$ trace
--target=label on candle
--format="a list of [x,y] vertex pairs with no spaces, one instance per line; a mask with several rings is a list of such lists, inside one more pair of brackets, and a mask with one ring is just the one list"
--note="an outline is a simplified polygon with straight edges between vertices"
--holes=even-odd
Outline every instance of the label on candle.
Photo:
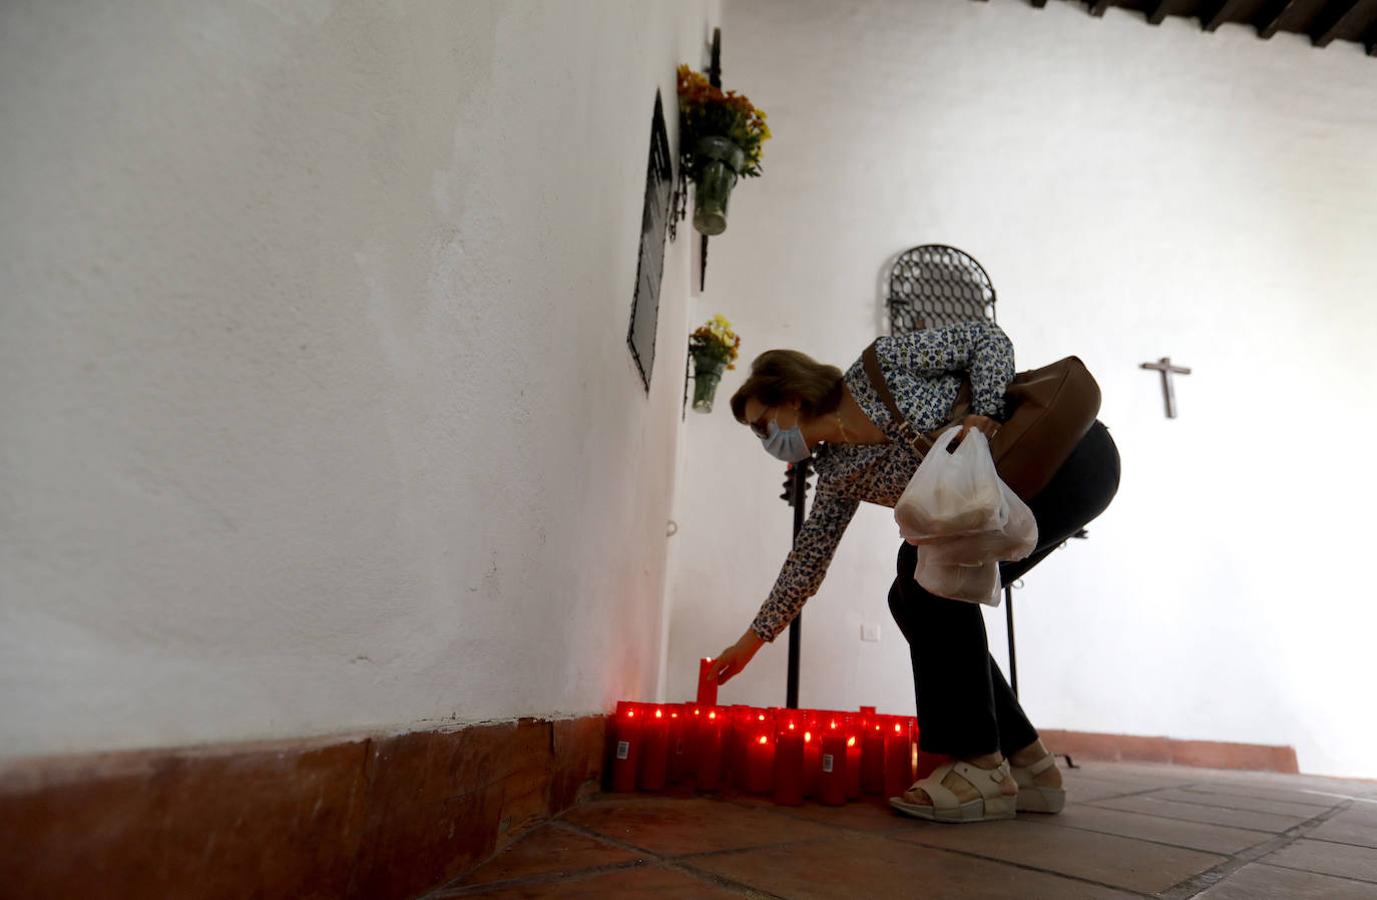
[[626,760],[629,756],[629,741],[619,741],[616,750],[616,758],[619,760]]
[[822,771],[829,774],[833,772],[833,765],[834,759],[833,755],[824,753],[822,756]]

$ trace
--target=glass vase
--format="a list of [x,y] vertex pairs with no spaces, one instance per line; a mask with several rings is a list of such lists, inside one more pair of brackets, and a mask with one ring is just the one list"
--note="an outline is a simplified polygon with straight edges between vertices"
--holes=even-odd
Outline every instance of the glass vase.
[[695,146],[697,161],[697,175],[695,183],[695,197],[694,228],[702,234],[713,236],[723,233],[727,226],[727,208],[731,192],[745,163],[745,152],[731,140],[723,137],[703,137]]
[[692,408],[697,412],[711,413],[716,391],[726,364],[724,360],[702,355],[694,355],[694,387]]

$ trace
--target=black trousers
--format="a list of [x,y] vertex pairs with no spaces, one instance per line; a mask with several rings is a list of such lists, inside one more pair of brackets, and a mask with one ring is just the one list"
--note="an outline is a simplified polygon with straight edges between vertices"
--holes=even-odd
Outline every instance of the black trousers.
[[[927,752],[967,757],[999,751],[1008,756],[1034,742],[1038,736],[989,652],[981,605],[934,596],[913,579],[919,549],[904,542],[898,553],[897,575],[889,594],[890,610],[910,646],[916,693],[920,748]],[[1021,577],[1109,505],[1119,486],[1120,458],[1106,427],[1097,420],[1044,490],[1029,503],[1040,533],[1035,551],[1022,561],[999,564],[1002,583],[1006,585]]]

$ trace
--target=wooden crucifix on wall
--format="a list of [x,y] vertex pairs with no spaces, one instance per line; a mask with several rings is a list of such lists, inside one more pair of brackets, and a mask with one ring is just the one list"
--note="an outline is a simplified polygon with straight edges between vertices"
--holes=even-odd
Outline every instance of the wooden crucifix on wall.
[[1142,369],[1155,370],[1161,372],[1167,418],[1176,418],[1176,413],[1172,375],[1191,375],[1191,368],[1172,365],[1170,357],[1162,357],[1158,362],[1139,364]]

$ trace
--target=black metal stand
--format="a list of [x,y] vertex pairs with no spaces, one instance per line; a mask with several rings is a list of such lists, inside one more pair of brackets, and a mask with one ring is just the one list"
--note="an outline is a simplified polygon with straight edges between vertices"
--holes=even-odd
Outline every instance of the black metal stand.
[[1008,649],[1010,677],[1010,683],[1013,694],[1018,697],[1018,684],[1014,632],[1014,622],[1012,605],[1013,591],[1011,586],[1004,586],[1006,614]]
[[[789,465],[786,471],[785,491],[781,496],[793,509],[793,537],[796,542],[806,516],[804,510],[811,466],[811,457],[799,463]],[[789,625],[789,649],[786,694],[786,708],[799,709],[799,670],[801,646],[801,612]]]
[[[1004,586],[1007,632],[1010,687],[1016,698],[1019,694],[1015,646],[1014,617],[1012,606],[1013,592],[1013,584]],[[1074,539],[1088,539],[1088,532],[1082,527],[1070,537]],[[1077,768],[1068,755],[1067,757],[1068,767]],[[1064,541],[1060,546],[1066,546]]]

